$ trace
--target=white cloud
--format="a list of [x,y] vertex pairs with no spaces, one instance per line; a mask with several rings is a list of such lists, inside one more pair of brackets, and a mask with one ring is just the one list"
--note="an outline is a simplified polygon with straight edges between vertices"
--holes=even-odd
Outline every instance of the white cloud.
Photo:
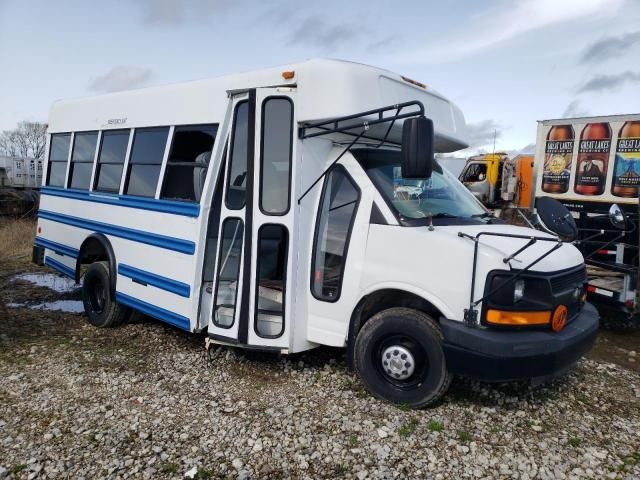
[[143,18],[144,22],[151,25],[166,26],[178,26],[190,22],[200,22],[210,20],[213,16],[224,12],[235,3],[239,3],[239,0],[139,0],[136,2],[142,10]]
[[134,66],[121,65],[114,67],[108,72],[91,80],[89,84],[89,89],[94,91],[103,92],[111,92],[139,88],[147,85],[153,75],[150,69]]
[[565,109],[561,116],[564,118],[571,118],[588,116],[589,112],[583,108],[580,101],[575,99],[569,103]]
[[584,52],[580,60],[581,63],[598,63],[602,62],[625,55],[627,52],[640,45],[640,30],[615,36],[608,36],[597,41],[590,45]]
[[468,122],[466,125],[467,133],[466,138],[470,148],[474,148],[486,146],[493,146],[493,143],[502,136],[502,127],[495,121],[491,119],[487,119],[479,122]]
[[640,82],[640,72],[626,71],[615,74],[602,74],[594,76],[589,80],[579,89],[579,93],[590,92],[594,92],[613,91],[618,89],[624,85],[630,83],[636,83]]
[[626,0],[522,0],[513,3],[511,8],[496,12],[489,12],[475,19],[469,28],[463,27],[451,38],[443,38],[438,43],[413,51],[401,56],[401,61],[409,63],[444,63],[462,58],[505,42],[520,35],[533,31],[587,17],[600,17],[615,15]]

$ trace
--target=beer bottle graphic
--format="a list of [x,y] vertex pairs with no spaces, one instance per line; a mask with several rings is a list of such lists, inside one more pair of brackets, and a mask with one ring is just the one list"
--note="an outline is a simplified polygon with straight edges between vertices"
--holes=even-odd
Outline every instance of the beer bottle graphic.
[[569,177],[571,169],[571,163],[574,139],[574,131],[572,125],[555,125],[549,131],[546,139],[542,186],[542,191],[549,193],[566,193],[569,188]]
[[640,121],[626,121],[622,127],[619,133],[617,144],[612,183],[612,194],[619,197],[632,198],[638,196],[638,190],[640,183]]
[[577,160],[576,175],[575,180],[574,191],[579,194],[584,195],[599,195],[604,193],[606,178],[608,160],[611,144],[611,129],[609,123],[588,123],[581,132]]

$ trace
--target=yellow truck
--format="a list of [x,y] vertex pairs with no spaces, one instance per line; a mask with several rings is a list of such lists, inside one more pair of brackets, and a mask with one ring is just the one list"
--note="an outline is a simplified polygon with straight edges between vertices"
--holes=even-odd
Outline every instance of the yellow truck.
[[533,165],[534,159],[533,155],[519,155],[510,159],[505,152],[497,152],[478,155],[470,157],[460,175],[459,179],[482,203],[491,208],[517,207],[523,209],[531,208],[534,179],[533,174]]

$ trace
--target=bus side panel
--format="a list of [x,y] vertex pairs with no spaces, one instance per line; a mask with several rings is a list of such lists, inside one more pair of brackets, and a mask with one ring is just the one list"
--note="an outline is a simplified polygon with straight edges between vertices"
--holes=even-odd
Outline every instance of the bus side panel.
[[[323,301],[314,298],[310,291],[310,277],[307,277],[306,288],[308,295],[308,330],[307,337],[309,341],[321,344],[341,347],[345,346],[352,313],[361,296],[361,282],[366,250],[371,207],[376,190],[365,172],[351,155],[346,155],[341,162],[360,190],[360,199],[357,209],[355,220],[347,246],[346,259],[339,299],[333,302]],[[331,155],[333,159],[338,155],[341,150],[333,149]],[[317,212],[314,217],[317,223]]]
[[292,275],[294,273],[296,281],[292,283],[292,293],[295,297],[291,319],[291,334],[290,353],[306,350],[316,346],[308,341],[308,317],[309,301],[313,298],[310,292],[311,264],[311,259],[319,200],[322,189],[322,181],[317,184],[305,197],[299,205],[297,200],[306,190],[322,173],[327,167],[331,158],[332,143],[324,139],[307,139],[298,143],[298,150],[297,187],[292,203],[292,208],[297,209],[294,222],[295,228],[293,235],[297,235],[296,243],[298,247],[294,255]]
[[[53,197],[45,194],[42,198],[39,214],[39,238],[79,251],[84,240],[94,232],[103,233],[112,245],[118,266],[117,293],[126,295],[118,299],[136,308],[143,309],[147,313],[187,330],[195,330],[194,306],[197,302],[199,293],[193,289],[196,271],[196,241],[199,223],[197,218],[59,197]],[[63,264],[75,270],[75,258],[65,255]],[[56,259],[52,254],[52,249],[47,249],[47,256]]]

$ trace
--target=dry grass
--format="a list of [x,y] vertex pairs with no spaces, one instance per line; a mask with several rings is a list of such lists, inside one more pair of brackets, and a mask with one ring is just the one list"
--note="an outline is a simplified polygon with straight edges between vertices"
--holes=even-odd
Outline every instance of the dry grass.
[[36,227],[36,219],[32,218],[26,219],[0,219],[0,261],[5,262],[10,262],[21,261],[25,259],[30,260],[33,239],[35,235]]

